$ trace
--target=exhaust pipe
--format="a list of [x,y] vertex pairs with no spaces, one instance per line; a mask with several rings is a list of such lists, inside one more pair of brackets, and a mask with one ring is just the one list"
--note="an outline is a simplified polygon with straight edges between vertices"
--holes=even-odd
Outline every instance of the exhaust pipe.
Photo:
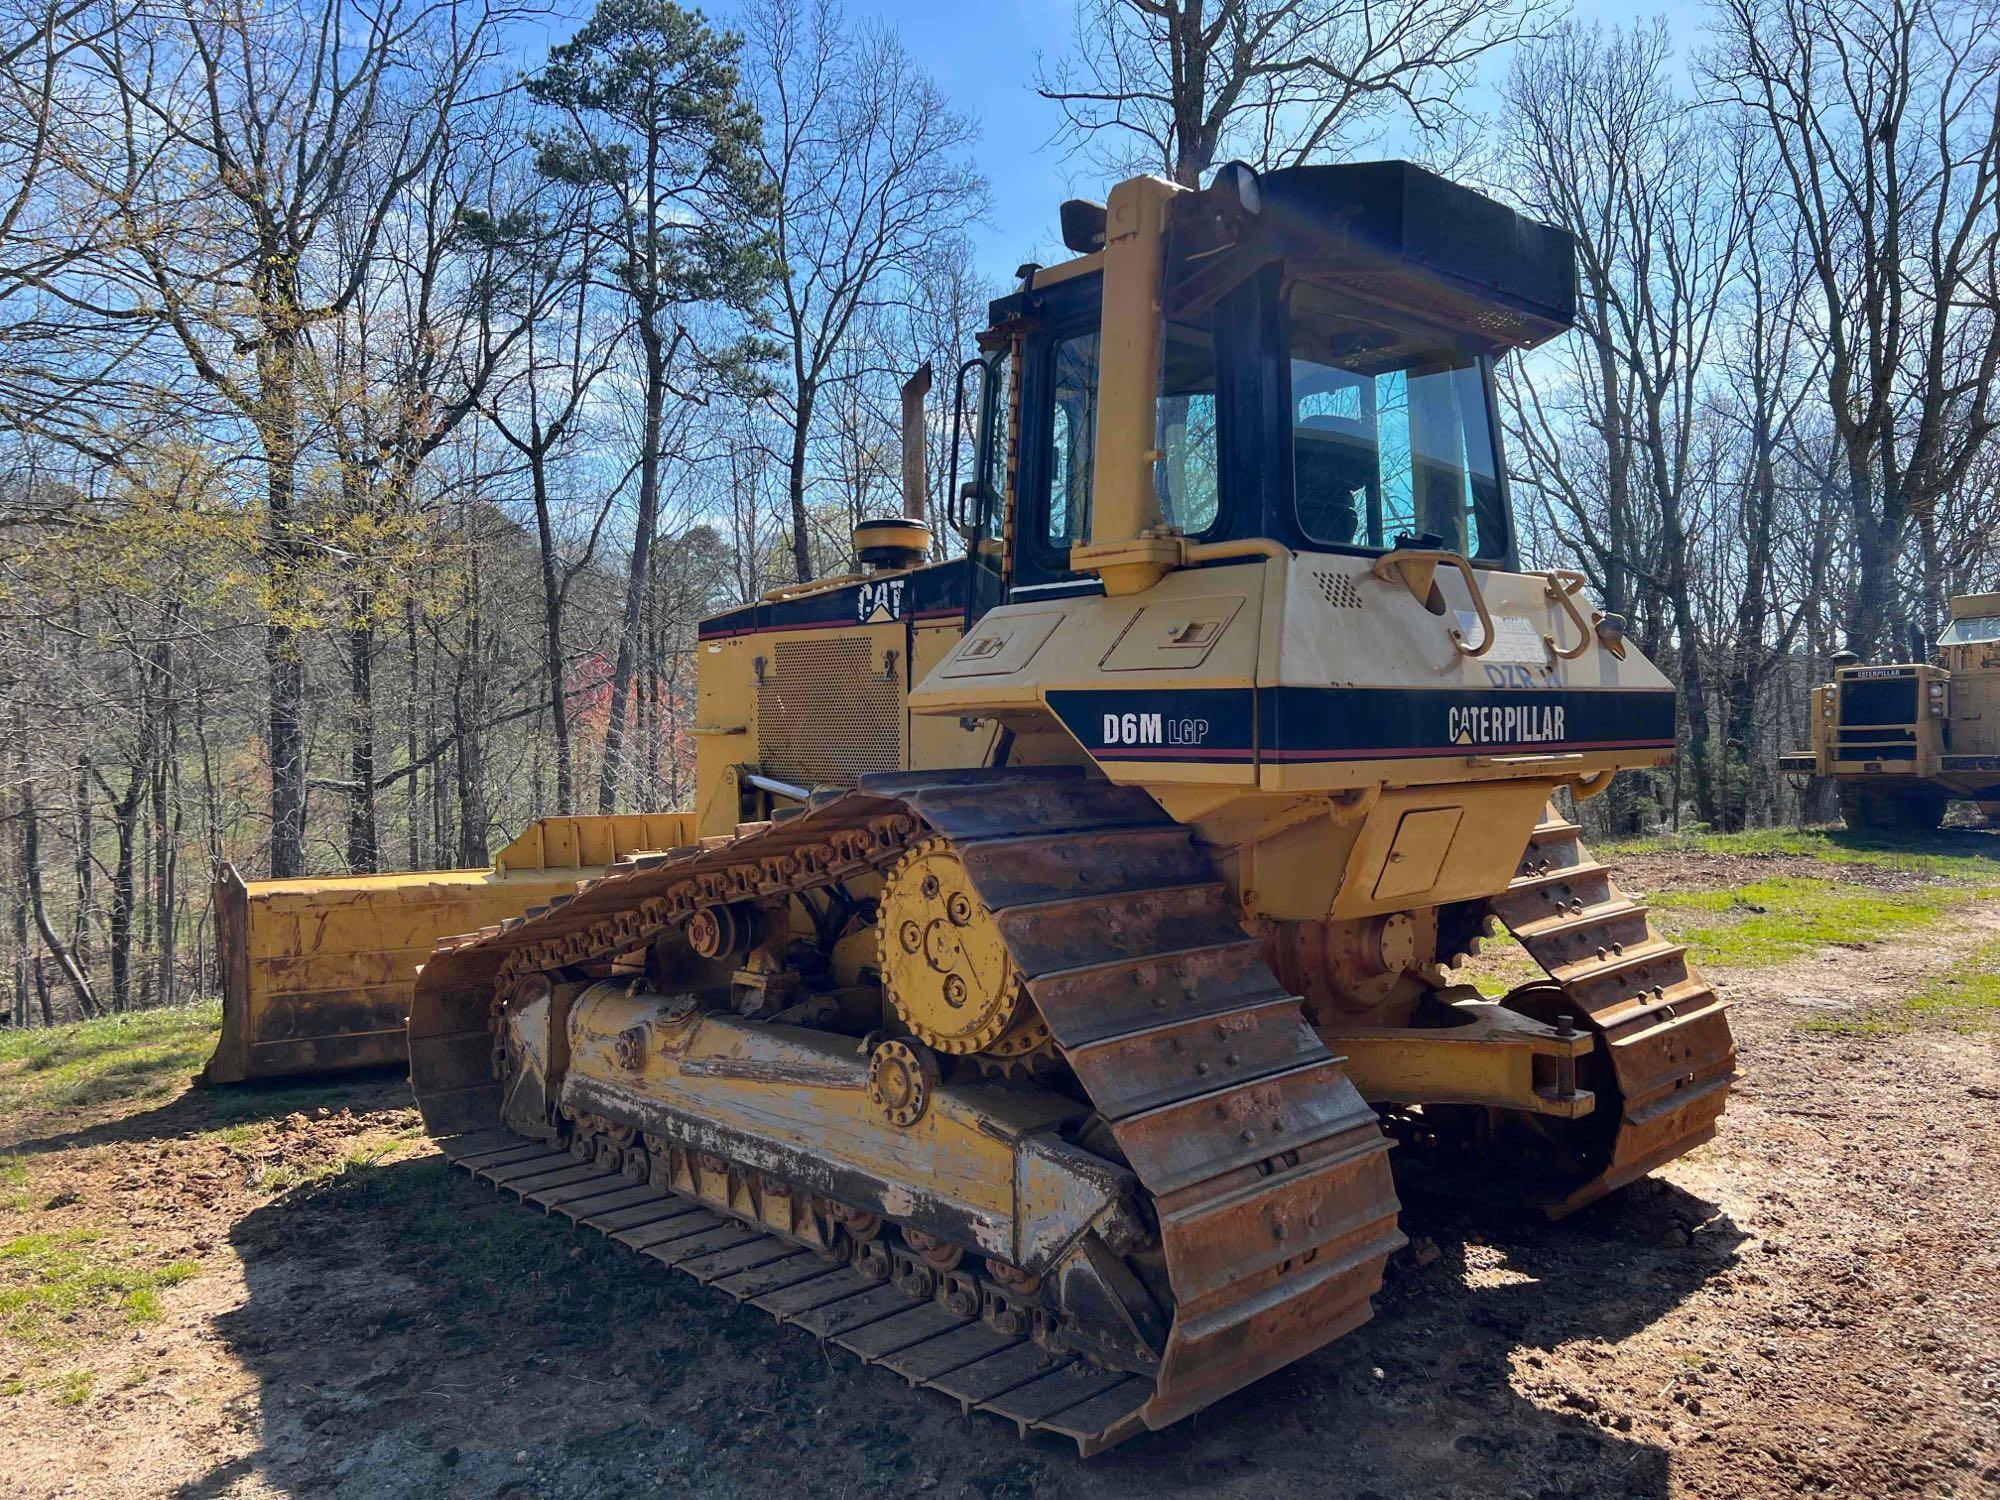
[[927,480],[925,458],[924,404],[932,383],[932,365],[927,361],[901,387],[902,482],[905,518],[921,522],[926,521]]

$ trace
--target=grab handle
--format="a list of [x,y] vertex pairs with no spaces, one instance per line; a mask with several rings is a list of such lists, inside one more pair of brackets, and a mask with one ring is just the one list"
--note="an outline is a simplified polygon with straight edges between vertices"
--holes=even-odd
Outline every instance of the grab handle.
[[1574,648],[1567,650],[1559,648],[1553,634],[1545,634],[1543,639],[1552,656],[1558,660],[1572,660],[1586,653],[1595,637],[1595,621],[1586,619],[1575,602],[1576,596],[1587,584],[1587,579],[1576,571],[1556,569],[1544,572],[1547,597],[1557,602],[1577,629],[1579,638]]
[[1495,643],[1495,631],[1477,576],[1470,563],[1462,554],[1444,549],[1398,548],[1378,558],[1372,568],[1373,575],[1383,581],[1403,583],[1415,599],[1429,609],[1437,566],[1448,565],[1456,568],[1463,578],[1481,625],[1482,635],[1478,646],[1468,646],[1456,623],[1447,629],[1456,651],[1467,657],[1474,658],[1485,655]]

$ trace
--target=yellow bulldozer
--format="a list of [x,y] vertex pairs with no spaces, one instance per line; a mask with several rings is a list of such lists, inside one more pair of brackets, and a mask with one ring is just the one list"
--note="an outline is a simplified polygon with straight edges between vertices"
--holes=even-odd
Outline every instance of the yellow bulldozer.
[[[1568,237],[1416,167],[1396,162],[1223,171],[1199,190],[1144,176],[1061,212],[1068,261],[1023,269],[950,393],[976,457],[948,507],[965,555],[933,565],[921,470],[922,413],[906,414],[906,511],[857,530],[858,573],[782,591],[699,627],[698,794],[688,838],[623,858],[534,908],[441,942],[421,967],[408,1018],[410,1079],[427,1126],[457,1167],[964,1404],[1097,1451],[1196,1411],[1361,1324],[1402,1236],[1388,1148],[1474,1154],[1556,1215],[1588,1204],[1711,1138],[1736,1070],[1724,1003],[1588,854],[1551,799],[1600,793],[1617,771],[1672,759],[1672,688],[1585,598],[1578,574],[1520,567],[1495,407],[1494,362],[1572,322],[1575,252]],[[1454,979],[1464,956],[1504,925],[1547,972],[1498,1000]]]
[[1989,823],[2000,825],[2000,592],[1956,596],[1948,602],[1948,623],[1931,653],[1918,649],[1909,663],[1867,664],[1845,651],[1834,658],[1834,680],[1812,690],[1810,716],[1811,750],[1780,756],[1781,773],[1833,778],[1846,824],[1856,831],[1918,832],[1937,829],[1953,799],[1975,801]]

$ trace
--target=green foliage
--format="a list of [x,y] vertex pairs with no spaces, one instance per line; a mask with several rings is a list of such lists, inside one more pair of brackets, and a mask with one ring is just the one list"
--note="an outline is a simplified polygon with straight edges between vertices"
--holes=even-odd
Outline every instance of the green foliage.
[[220,1021],[219,1001],[194,1006],[157,1009],[97,1019],[57,1028],[0,1033],[0,1110],[9,1115],[94,1105],[117,1099],[162,1096],[171,1092],[200,1067],[214,1046]]
[[763,222],[776,203],[758,154],[762,123],[741,87],[737,67],[741,38],[711,30],[700,15],[666,0],[600,0],[590,19],[569,41],[553,49],[546,67],[527,83],[530,97],[568,116],[566,128],[532,136],[538,171],[551,180],[595,191],[615,204],[614,234],[624,253],[614,272],[642,315],[642,334],[660,334],[659,320],[674,306],[709,302],[747,312],[759,302],[776,272],[774,248]]

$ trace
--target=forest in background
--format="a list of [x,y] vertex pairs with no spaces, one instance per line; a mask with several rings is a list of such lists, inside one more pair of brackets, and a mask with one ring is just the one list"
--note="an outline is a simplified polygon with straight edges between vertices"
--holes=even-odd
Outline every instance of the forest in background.
[[[479,864],[534,815],[683,806],[691,790],[694,622],[774,587],[845,570],[853,522],[899,506],[898,386],[921,364],[948,373],[971,351],[989,299],[972,238],[989,214],[982,133],[884,24],[826,0],[754,0],[713,18],[663,0],[609,0],[566,20],[516,0],[0,0],[0,945],[13,1024],[163,1003],[213,990],[210,871],[226,859],[253,876]],[[2000,0],[1726,0],[1618,29],[1587,25],[1538,0],[1077,0],[1071,35],[1052,39],[1032,86],[1059,114],[1045,224],[1011,226],[1025,259],[1049,248],[1065,175],[1105,185],[1136,169],[1202,182],[1213,167],[1408,155],[1568,230],[1579,240],[1579,330],[1503,370],[1503,408],[1524,562],[1576,568],[1681,688],[1681,766],[1621,782],[1591,813],[1625,830],[1677,823],[1739,829],[1814,814],[1771,767],[1804,733],[1805,692],[1837,648],[1904,657],[1955,592],[2000,587],[2000,451],[1992,441],[2000,312]],[[943,514],[949,421],[934,399],[927,460],[933,514]],[[533,21],[569,38],[536,57],[518,46]]]

